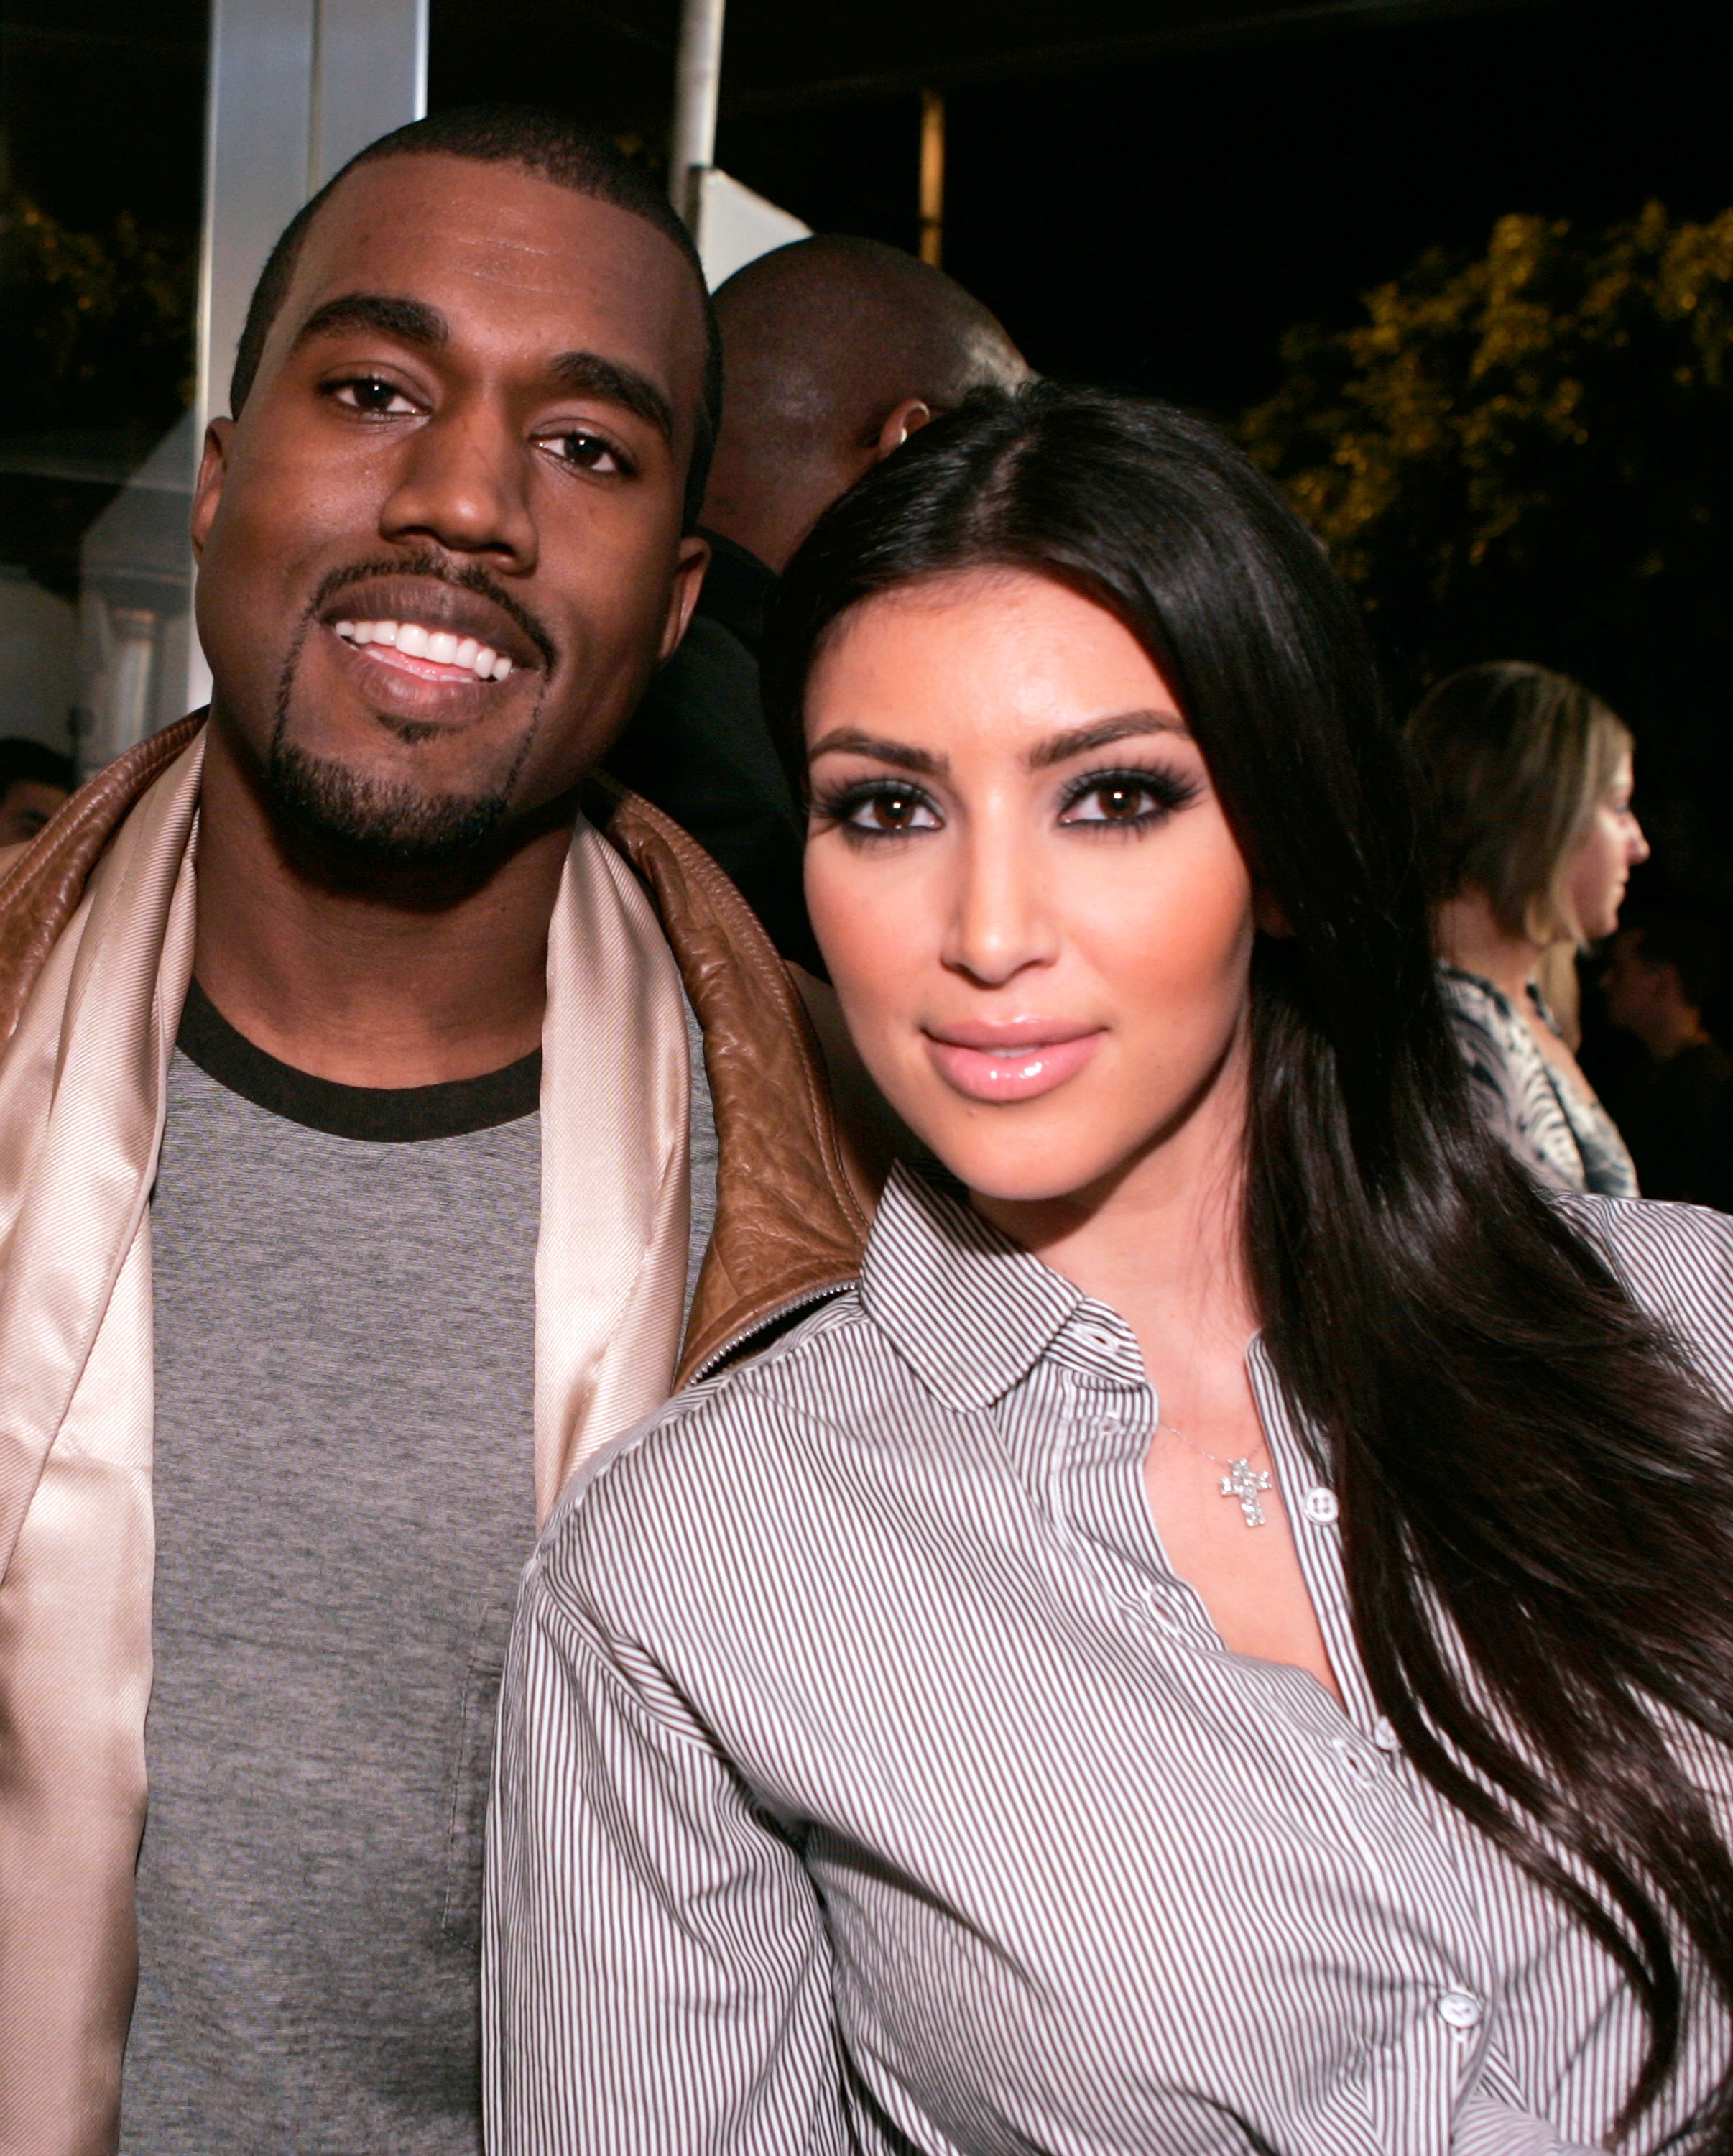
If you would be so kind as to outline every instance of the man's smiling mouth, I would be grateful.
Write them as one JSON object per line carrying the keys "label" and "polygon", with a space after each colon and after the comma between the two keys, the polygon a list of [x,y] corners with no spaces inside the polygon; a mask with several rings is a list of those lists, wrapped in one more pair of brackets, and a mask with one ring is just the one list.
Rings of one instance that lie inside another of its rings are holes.
{"label": "man's smiling mouth", "polygon": [[551,671],[556,659],[553,642],[514,599],[474,573],[449,574],[442,562],[426,557],[391,564],[379,562],[329,578],[315,604],[315,619],[346,650],[365,695],[383,699],[388,706],[428,717],[447,708],[477,713],[508,681],[515,698],[520,678]]}
{"label": "man's smiling mouth", "polygon": [[471,680],[481,681],[504,680],[514,670],[514,660],[478,639],[416,621],[385,619],[372,620],[339,619],[331,624],[335,634],[356,648],[368,648],[377,660],[422,679],[435,680]]}

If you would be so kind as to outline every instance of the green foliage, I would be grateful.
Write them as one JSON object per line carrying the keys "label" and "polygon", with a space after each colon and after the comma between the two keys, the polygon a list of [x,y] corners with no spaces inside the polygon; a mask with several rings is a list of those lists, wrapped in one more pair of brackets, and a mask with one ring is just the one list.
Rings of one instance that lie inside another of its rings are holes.
{"label": "green foliage", "polygon": [[1464,264],[1434,250],[1366,299],[1366,321],[1345,331],[1299,328],[1284,341],[1286,379],[1274,397],[1244,417],[1243,438],[1325,540],[1341,572],[1361,594],[1404,694],[1456,666],[1486,657],[1531,656],[1581,674],[1687,759],[1699,719],[1725,715],[1730,678],[1726,598],[1733,559],[1722,510],[1733,468],[1733,209],[1706,224],[1674,223],[1655,204],[1636,220],[1593,236],[1532,216],[1500,219],[1484,258]]}
{"label": "green foliage", "polygon": [[147,234],[124,212],[105,237],[73,231],[26,198],[13,193],[0,203],[0,300],[8,330],[0,344],[0,429],[14,434],[60,426],[151,433],[164,430],[191,400],[197,257],[192,245]]}

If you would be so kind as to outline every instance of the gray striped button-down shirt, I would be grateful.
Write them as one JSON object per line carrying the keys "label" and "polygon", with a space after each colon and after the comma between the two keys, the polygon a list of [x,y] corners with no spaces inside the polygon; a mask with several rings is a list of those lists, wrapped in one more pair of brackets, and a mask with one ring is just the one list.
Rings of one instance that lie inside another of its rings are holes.
{"label": "gray striped button-down shirt", "polygon": [[[1336,1510],[1258,1344],[1250,1352],[1254,1391],[1346,1710],[1306,1673],[1227,1652],[1197,1597],[1166,1564],[1141,1481],[1157,1404],[1125,1322],[931,1186],[900,1172],[883,1202],[861,1281],[761,1358],[684,1396],[618,1447],[558,1509],[528,1573],[504,1699],[490,1864],[486,2088],[492,2156],[780,2156],[850,2150],[1161,2156],[1535,2156],[1601,2145],[1636,2074],[1643,2030],[1628,1989],[1598,1947],[1433,1794],[1402,1756],[1368,1693],[1346,1604]],[[1591,1199],[1565,1201],[1643,1302],[1679,1328],[1723,1395],[1733,1391],[1733,1220],[1688,1209]],[[1726,2031],[1700,2010],[1679,2083],[1627,2146],[1655,2150],[1719,2068]]]}

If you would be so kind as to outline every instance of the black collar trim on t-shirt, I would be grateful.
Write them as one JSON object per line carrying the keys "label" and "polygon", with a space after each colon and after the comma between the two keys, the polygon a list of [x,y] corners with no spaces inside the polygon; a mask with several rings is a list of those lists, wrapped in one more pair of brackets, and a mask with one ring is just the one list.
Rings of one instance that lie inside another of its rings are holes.
{"label": "black collar trim on t-shirt", "polygon": [[278,1060],[248,1040],[221,1014],[195,981],[191,983],[177,1036],[179,1050],[219,1085],[285,1120],[336,1137],[378,1142],[401,1142],[454,1137],[504,1125],[535,1113],[539,1106],[541,1060],[540,1050],[500,1070],[474,1078],[413,1087],[381,1089],[352,1086],[305,1074]]}

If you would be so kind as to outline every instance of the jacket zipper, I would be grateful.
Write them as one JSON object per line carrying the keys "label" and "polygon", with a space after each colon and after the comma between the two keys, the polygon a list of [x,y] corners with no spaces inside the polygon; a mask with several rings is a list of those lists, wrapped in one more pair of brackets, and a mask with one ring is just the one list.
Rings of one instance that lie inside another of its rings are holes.
{"label": "jacket zipper", "polygon": [[684,1381],[687,1387],[699,1383],[763,1330],[803,1308],[832,1299],[858,1283],[854,1276],[792,1297],[757,1317],[751,1324],[714,1350]]}

